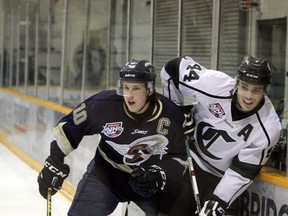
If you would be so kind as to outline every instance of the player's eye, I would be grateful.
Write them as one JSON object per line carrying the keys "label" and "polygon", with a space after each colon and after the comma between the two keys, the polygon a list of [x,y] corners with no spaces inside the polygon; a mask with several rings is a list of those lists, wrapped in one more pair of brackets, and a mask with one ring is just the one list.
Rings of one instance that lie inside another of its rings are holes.
{"label": "player's eye", "polygon": [[128,91],[129,91],[129,87],[125,86],[124,85],[123,90]]}
{"label": "player's eye", "polygon": [[243,90],[247,91],[248,89],[248,87],[244,85],[242,85],[239,87]]}
{"label": "player's eye", "polygon": [[133,86],[132,91],[136,91],[142,89],[138,86],[135,87],[134,88]]}
{"label": "player's eye", "polygon": [[252,92],[255,94],[261,94],[262,93],[262,89],[254,89]]}

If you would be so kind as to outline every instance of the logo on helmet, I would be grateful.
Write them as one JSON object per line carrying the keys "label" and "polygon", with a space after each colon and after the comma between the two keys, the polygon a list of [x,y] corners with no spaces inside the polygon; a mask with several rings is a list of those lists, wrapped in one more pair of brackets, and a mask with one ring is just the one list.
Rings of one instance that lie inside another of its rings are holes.
{"label": "logo on helmet", "polygon": [[128,66],[130,68],[135,68],[137,64],[136,62],[132,62],[125,65]]}
{"label": "logo on helmet", "polygon": [[124,77],[135,77],[135,74],[125,74]]}
{"label": "logo on helmet", "polygon": [[258,79],[259,76],[257,75],[250,74],[246,73],[246,76],[252,78]]}

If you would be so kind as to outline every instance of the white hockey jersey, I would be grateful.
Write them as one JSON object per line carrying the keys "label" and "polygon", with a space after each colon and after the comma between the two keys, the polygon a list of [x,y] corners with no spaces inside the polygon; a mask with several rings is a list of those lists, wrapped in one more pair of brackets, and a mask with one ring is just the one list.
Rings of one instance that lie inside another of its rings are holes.
{"label": "white hockey jersey", "polygon": [[233,104],[233,95],[236,85],[236,80],[224,73],[219,71],[207,69],[196,62],[191,58],[186,56],[174,59],[167,63],[161,71],[161,76],[163,88],[163,94],[179,105],[188,105],[187,103],[194,104],[194,113],[195,129],[194,133],[195,145],[191,147],[191,153],[195,161],[202,169],[222,178],[215,190],[214,194],[227,203],[230,204],[249,186],[267,160],[271,152],[273,147],[277,142],[280,136],[281,126],[279,119],[269,98],[265,96],[260,105],[253,112],[237,118],[233,114],[236,108]]}

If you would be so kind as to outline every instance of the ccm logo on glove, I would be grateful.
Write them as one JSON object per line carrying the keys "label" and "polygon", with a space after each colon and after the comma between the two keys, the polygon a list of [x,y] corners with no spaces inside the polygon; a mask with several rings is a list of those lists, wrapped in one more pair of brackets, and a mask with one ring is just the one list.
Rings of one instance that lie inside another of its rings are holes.
{"label": "ccm logo on glove", "polygon": [[51,164],[46,160],[44,166],[47,167],[47,168],[58,176],[60,176],[61,178],[65,178],[69,175],[67,173],[63,173],[62,171],[58,169],[54,166]]}
{"label": "ccm logo on glove", "polygon": [[61,189],[64,179],[68,177],[70,170],[69,166],[67,164],[63,164],[63,160],[62,162],[57,156],[50,155],[46,160],[44,164],[44,167],[39,174],[37,179],[39,186],[39,191],[42,196],[46,199],[47,199],[48,189],[51,188],[52,190],[50,195],[54,195],[57,191]]}

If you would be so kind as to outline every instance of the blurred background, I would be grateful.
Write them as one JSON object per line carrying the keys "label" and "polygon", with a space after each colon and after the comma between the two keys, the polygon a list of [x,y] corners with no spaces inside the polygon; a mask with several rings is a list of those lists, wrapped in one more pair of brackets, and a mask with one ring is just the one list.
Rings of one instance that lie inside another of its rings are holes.
{"label": "blurred background", "polygon": [[[285,91],[287,52],[287,24],[288,4],[287,0],[257,0],[251,1],[227,0],[100,0],[0,0],[0,76],[0,85],[65,106],[72,107],[96,91],[115,87],[118,72],[130,59],[149,59],[155,66],[158,73],[165,62],[179,55],[189,55],[207,68],[218,69],[234,77],[236,73],[237,67],[245,55],[252,55],[268,59],[272,63],[273,71],[273,82],[271,86],[270,96],[275,104],[287,96]],[[158,88],[160,83],[158,77]]]}

